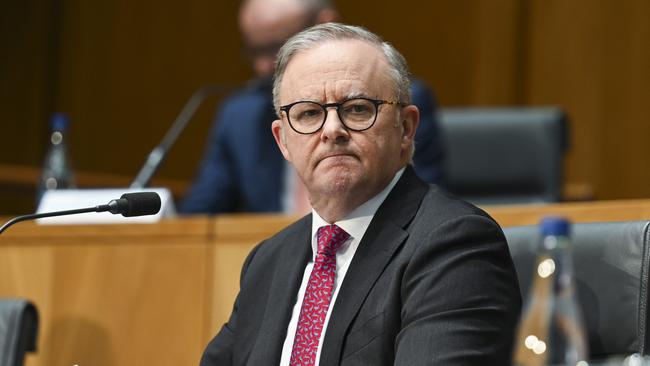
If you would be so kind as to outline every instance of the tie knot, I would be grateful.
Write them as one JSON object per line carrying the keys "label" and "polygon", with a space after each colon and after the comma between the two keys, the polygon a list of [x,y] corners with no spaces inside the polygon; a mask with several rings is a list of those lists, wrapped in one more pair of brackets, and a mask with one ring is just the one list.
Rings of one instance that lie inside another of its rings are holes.
{"label": "tie knot", "polygon": [[317,232],[318,246],[318,253],[333,257],[341,246],[350,236],[349,234],[335,224],[324,226],[319,228]]}

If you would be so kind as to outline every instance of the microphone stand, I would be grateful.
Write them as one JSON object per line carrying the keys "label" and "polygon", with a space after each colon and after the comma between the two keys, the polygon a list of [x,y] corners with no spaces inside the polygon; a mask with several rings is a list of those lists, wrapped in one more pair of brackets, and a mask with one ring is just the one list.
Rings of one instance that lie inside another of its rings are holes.
{"label": "microphone stand", "polygon": [[118,199],[112,200],[107,204],[84,208],[50,212],[31,214],[19,216],[8,221],[0,227],[0,234],[13,224],[23,221],[34,219],[75,214],[94,212],[109,212],[113,214],[121,214],[125,217],[148,215],[153,215],[159,212],[161,205],[161,200],[158,194],[154,192],[137,192],[124,194]]}
{"label": "microphone stand", "polygon": [[109,211],[111,208],[109,204],[104,205],[100,205],[93,207],[60,211],[42,213],[38,214],[30,214],[26,215],[18,216],[6,222],[0,229],[0,234],[4,231],[9,227],[16,223],[23,221],[34,219],[49,217],[68,215],[75,214],[93,212],[102,212]]}
{"label": "microphone stand", "polygon": [[146,187],[155,173],[159,168],[167,153],[196,112],[198,108],[205,100],[208,96],[233,91],[235,87],[214,85],[208,85],[202,87],[195,92],[186,103],[159,145],[154,148],[149,154],[145,163],[131,184],[130,188],[140,189]]}

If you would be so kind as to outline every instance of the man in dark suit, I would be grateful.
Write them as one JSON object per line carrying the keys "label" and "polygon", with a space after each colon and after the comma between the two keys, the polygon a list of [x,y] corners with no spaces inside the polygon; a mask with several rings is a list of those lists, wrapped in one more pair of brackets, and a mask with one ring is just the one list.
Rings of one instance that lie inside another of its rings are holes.
{"label": "man in dark suit", "polygon": [[[270,77],[274,69],[275,55],[284,41],[307,26],[335,20],[340,17],[328,0],[244,0],[241,5],[239,23],[248,56],[258,79],[226,100],[221,106],[208,140],[206,151],[192,185],[179,207],[180,213],[218,213],[240,211],[306,213],[302,207],[297,207],[294,194],[297,181],[294,174],[279,152],[269,131],[270,124],[276,117],[272,102]],[[437,183],[442,175],[442,152],[435,113],[437,108],[432,92],[424,83],[416,81],[412,83],[413,104],[417,105],[421,113],[421,120],[416,136],[417,152],[414,157],[414,166],[418,175],[427,182]]]}
{"label": "man in dark suit", "polygon": [[296,169],[309,194],[313,212],[257,246],[245,261],[241,277],[241,287],[230,318],[207,347],[200,365],[508,365],[521,302],[515,271],[501,228],[488,215],[476,207],[452,197],[419,179],[410,164],[419,116],[418,108],[411,104],[408,73],[404,58],[391,46],[363,28],[331,23],[313,27],[289,39],[279,52],[273,92],[276,109],[281,117],[272,124],[273,135],[283,155]]}

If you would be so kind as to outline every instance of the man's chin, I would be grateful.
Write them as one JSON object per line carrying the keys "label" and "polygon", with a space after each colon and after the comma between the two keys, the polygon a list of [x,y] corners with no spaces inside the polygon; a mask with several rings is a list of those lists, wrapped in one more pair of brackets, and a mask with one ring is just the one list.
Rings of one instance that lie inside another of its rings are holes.
{"label": "man's chin", "polygon": [[357,172],[343,168],[334,168],[329,170],[321,176],[321,186],[323,191],[328,191],[332,193],[343,193],[354,190],[355,186],[359,185],[360,178]]}
{"label": "man's chin", "polygon": [[337,155],[335,156],[327,157],[318,162],[317,169],[335,169],[339,168],[346,169],[355,169],[359,162],[357,158],[351,155]]}

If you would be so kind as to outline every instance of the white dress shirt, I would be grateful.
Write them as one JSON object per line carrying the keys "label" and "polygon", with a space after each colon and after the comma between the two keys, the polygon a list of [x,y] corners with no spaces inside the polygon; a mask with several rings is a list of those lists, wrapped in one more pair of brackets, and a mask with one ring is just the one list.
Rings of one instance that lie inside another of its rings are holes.
{"label": "white dress shirt", "polygon": [[[404,167],[395,174],[395,175],[387,187],[378,194],[357,208],[344,218],[334,223],[347,232],[351,236],[340,248],[336,255],[336,272],[332,297],[323,326],[319,341],[315,365],[318,366],[323,342],[332,310],[335,304],[338,293],[350,263],[357,249],[360,242],[377,210],[403,174]],[[311,234],[312,257],[305,268],[301,285],[294,306],[291,319],[287,329],[287,335],[284,342],[280,366],[289,366],[294,340],[303,300],[317,251],[318,244],[317,237],[317,229],[330,224],[320,217],[316,211],[312,209],[312,225]]]}

